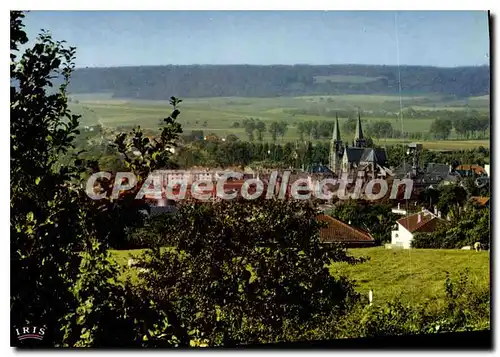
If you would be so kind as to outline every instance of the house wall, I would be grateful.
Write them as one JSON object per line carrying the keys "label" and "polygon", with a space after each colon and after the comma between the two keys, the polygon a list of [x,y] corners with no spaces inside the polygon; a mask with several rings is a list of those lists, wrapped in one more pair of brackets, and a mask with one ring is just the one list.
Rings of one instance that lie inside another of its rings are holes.
{"label": "house wall", "polygon": [[407,249],[411,248],[411,242],[413,239],[413,234],[410,232],[400,224],[398,222],[398,230],[395,230],[391,232],[391,244],[396,245],[401,245],[404,247],[403,248]]}

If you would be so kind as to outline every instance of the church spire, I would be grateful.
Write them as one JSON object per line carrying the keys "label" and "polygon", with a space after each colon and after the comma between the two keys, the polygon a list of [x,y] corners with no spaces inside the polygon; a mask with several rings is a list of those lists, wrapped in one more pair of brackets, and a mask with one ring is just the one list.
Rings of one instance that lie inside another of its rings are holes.
{"label": "church spire", "polygon": [[338,116],[336,113],[336,119],[331,142],[330,146],[329,165],[331,170],[337,175],[339,174],[344,149],[342,144],[338,120]]}
{"label": "church spire", "polygon": [[333,132],[332,141],[337,142],[341,142],[340,130],[339,127],[338,118],[338,114],[336,114],[336,120]]}
{"label": "church spire", "polygon": [[363,134],[361,123],[360,114],[358,110],[358,118],[356,127],[355,138],[355,146],[358,147],[365,147],[365,140]]}
{"label": "church spire", "polygon": [[361,123],[360,114],[358,110],[358,118],[356,127],[355,140],[364,139],[363,134]]}

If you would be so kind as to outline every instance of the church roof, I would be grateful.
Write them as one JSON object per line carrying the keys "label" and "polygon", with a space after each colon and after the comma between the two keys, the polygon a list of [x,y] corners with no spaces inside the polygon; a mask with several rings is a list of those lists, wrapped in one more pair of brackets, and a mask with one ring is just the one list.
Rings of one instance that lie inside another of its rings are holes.
{"label": "church roof", "polygon": [[307,172],[310,173],[316,173],[329,174],[333,174],[333,171],[332,173],[331,169],[324,165],[313,165],[309,167],[308,166]]}
{"label": "church roof", "polygon": [[372,148],[368,148],[364,150],[362,155],[360,159],[360,162],[378,162],[376,153],[374,149]]}
{"label": "church roof", "polygon": [[364,150],[364,148],[351,147],[347,147],[345,152],[348,162],[354,162],[357,164],[358,164],[363,154]]}
{"label": "church roof", "polygon": [[374,148],[375,151],[377,156],[378,161],[376,161],[380,164],[385,165],[387,161],[387,153],[385,149],[386,148]]}
{"label": "church roof", "polygon": [[442,178],[444,178],[449,175],[450,169],[449,165],[440,163],[428,163],[426,169],[426,173],[431,176],[438,176]]}
{"label": "church roof", "polygon": [[381,148],[367,148],[348,147],[346,150],[347,159],[349,162],[353,162],[357,164],[361,162],[372,162],[377,163],[383,166],[387,162],[387,157],[385,149]]}

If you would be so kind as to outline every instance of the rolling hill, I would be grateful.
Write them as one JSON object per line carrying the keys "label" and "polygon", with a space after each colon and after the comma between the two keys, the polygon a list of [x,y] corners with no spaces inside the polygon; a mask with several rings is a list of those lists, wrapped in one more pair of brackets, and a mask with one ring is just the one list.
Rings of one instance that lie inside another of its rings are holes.
{"label": "rolling hill", "polygon": [[[399,92],[399,74],[397,66],[345,65],[315,66],[311,65],[271,65],[267,66],[245,65],[191,65],[177,66],[162,66],[119,67],[109,68],[78,68],[73,74],[69,90],[73,93],[109,93],[115,98],[154,100],[164,100],[172,96],[184,98],[220,97],[268,97],[352,94],[394,94]],[[407,95],[427,94],[431,93],[450,96],[458,99],[467,97],[488,95],[490,91],[490,66],[446,68],[410,66],[400,66],[402,92]]]}

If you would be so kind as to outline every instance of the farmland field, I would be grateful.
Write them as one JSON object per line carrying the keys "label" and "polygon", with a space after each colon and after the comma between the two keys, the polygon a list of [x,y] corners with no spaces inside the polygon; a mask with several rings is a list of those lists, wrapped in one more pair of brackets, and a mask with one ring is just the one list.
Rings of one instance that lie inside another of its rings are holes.
{"label": "farmland field", "polygon": [[[426,118],[410,117],[404,118],[403,128],[397,114],[399,107],[399,97],[387,95],[331,95],[329,96],[316,96],[261,98],[220,97],[214,98],[184,99],[180,106],[181,113],[179,119],[184,131],[203,130],[206,134],[213,133],[219,136],[233,134],[242,140],[248,139],[242,124],[243,120],[250,118],[258,118],[268,125],[275,121],[286,121],[289,125],[285,135],[280,141],[295,141],[299,139],[297,128],[298,123],[308,121],[333,121],[335,118],[318,115],[291,114],[290,109],[301,109],[313,114],[318,110],[359,110],[375,113],[382,111],[387,115],[361,116],[365,124],[382,120],[390,122],[394,129],[410,132],[422,132],[427,133],[434,119],[432,115]],[[160,120],[171,112],[171,108],[167,101],[160,101],[113,99],[110,95],[102,94],[73,95],[70,107],[75,113],[82,115],[81,124],[86,125],[100,124],[111,128],[139,125],[147,129],[156,129]],[[443,102],[444,98],[436,97],[415,96],[401,98],[405,107],[432,112],[438,110],[465,110],[464,105],[468,103],[482,111],[488,111],[489,97],[472,97],[469,102],[455,100]],[[477,141],[448,140],[444,141],[424,142],[424,147],[431,149],[445,149],[468,148],[480,146],[489,147],[489,140]],[[341,133],[343,141],[352,141],[354,133],[342,131],[342,125],[347,119],[340,116]],[[402,143],[400,139],[375,140],[380,145]],[[271,135],[266,132],[262,138],[266,141],[271,141]],[[453,130],[450,139],[457,139]]]}
{"label": "farmland field", "polygon": [[335,263],[331,268],[332,274],[341,274],[355,280],[357,285],[356,290],[363,294],[367,294],[369,290],[373,289],[374,303],[398,299],[405,302],[416,303],[422,303],[428,301],[439,303],[444,296],[444,285],[447,272],[456,277],[460,272],[469,269],[468,278],[482,287],[489,288],[490,280],[490,267],[489,252],[485,251],[481,252],[441,249],[390,250],[383,247],[368,248],[348,249],[349,254],[357,257],[361,256],[371,258],[366,262],[355,265],[349,265],[345,263]]}
{"label": "farmland field", "polygon": [[[396,299],[411,303],[423,303],[427,301],[438,305],[444,296],[444,285],[446,278],[446,271],[455,277],[461,272],[469,269],[468,278],[481,287],[489,288],[490,280],[490,267],[489,252],[485,251],[481,252],[456,250],[436,249],[388,250],[382,247],[368,248],[348,249],[349,254],[358,257],[370,257],[368,261],[354,265],[349,265],[345,263],[335,263],[330,267],[332,275],[344,275],[355,281],[357,291],[362,294],[367,294],[370,288],[374,293],[374,303],[382,303]],[[143,250],[115,250],[111,252],[112,258],[124,268],[123,277],[130,277],[137,282],[137,276],[136,269],[127,269],[127,262],[130,257],[140,255]]]}

